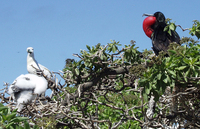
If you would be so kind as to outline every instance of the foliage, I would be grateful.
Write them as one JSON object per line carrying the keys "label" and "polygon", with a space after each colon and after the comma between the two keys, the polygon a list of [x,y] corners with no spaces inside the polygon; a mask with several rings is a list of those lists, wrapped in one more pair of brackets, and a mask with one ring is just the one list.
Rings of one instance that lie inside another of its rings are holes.
{"label": "foliage", "polygon": [[[112,71],[122,66],[126,67],[127,66],[132,66],[134,63],[136,66],[130,67],[132,72],[139,70],[133,67],[135,67],[142,62],[139,57],[140,53],[135,47],[134,40],[131,45],[125,45],[125,47],[120,50],[119,47],[122,45],[118,43],[120,42],[113,41],[105,46],[101,46],[101,44],[98,44],[94,47],[87,46],[87,51],[82,50],[80,55],[75,55],[81,59],[79,62],[74,61],[63,70],[72,72],[66,72],[65,77],[72,77],[73,81],[71,82],[76,82],[75,86],[78,91],[78,86],[84,82],[93,81],[97,78],[99,79],[97,84],[96,84],[89,89],[88,87],[86,92],[82,92],[82,97],[78,99],[78,103],[81,105],[73,106],[73,111],[81,110],[80,107],[84,108],[84,116],[94,116],[98,117],[99,123],[99,128],[108,128],[114,124],[119,122],[124,124],[117,125],[121,128],[138,127],[139,123],[135,121],[131,121],[124,117],[125,110],[127,110],[132,107],[133,104],[139,105],[141,104],[139,100],[139,95],[131,90],[132,85],[125,84],[132,78],[128,78],[125,74],[127,71],[125,73],[121,73],[117,74],[118,70],[112,72]],[[133,81],[141,75],[141,74],[132,74],[134,80]],[[109,75],[104,75],[107,71]],[[127,114],[132,115],[131,111]],[[92,94],[90,93],[90,89],[92,90]],[[124,119],[122,122],[122,118]],[[100,114],[97,116],[95,115]]]}
{"label": "foliage", "polygon": [[176,30],[176,26],[175,23],[171,22],[171,19],[166,19],[167,23],[167,25],[164,29],[164,31],[166,31],[171,35],[172,35],[171,32],[171,31],[175,31]]}
{"label": "foliage", "polygon": [[[190,123],[192,119],[196,121],[199,114],[198,109],[195,105],[199,102],[199,96],[196,94],[199,94],[199,90],[200,62],[200,46],[197,42],[190,38],[184,37],[181,42],[182,46],[175,44],[171,44],[169,48],[168,52],[170,56],[168,57],[164,57],[164,52],[157,57],[153,57],[150,61],[153,65],[146,70],[141,78],[138,85],[144,87],[143,94],[145,101],[148,101],[152,95],[154,96],[158,106],[155,111],[158,115],[162,108],[162,112],[160,115],[165,118],[178,121],[178,124],[185,128],[186,127],[191,127],[189,128],[197,127],[200,123],[196,123],[196,126],[192,126],[185,123]],[[193,118],[189,119],[191,116],[192,114]],[[163,106],[163,104],[167,105],[169,106]],[[157,115],[153,116],[156,118]],[[190,104],[190,106],[186,105]],[[168,96],[168,101],[167,99]]]}
{"label": "foliage", "polygon": [[41,127],[49,129],[55,129],[56,127],[57,122],[53,116],[49,116],[51,117],[44,117],[40,119],[38,119],[37,124],[38,127]]}
{"label": "foliage", "polygon": [[14,110],[11,112],[10,108],[7,107],[2,104],[0,104],[0,127],[1,125],[0,129],[30,129],[29,123],[25,120],[29,120],[27,119],[29,118],[16,116],[17,114],[17,110]]}
{"label": "foliage", "polygon": [[[200,55],[200,45],[198,44],[194,45],[195,41],[188,44],[189,45],[178,46],[175,44],[171,44],[170,48],[172,48],[173,49],[169,50],[168,49],[170,57],[165,57],[161,54],[157,57],[152,58],[152,61],[154,65],[147,70],[144,74],[140,81],[140,85],[145,86],[144,89],[143,93],[148,96],[151,93],[155,94],[154,95],[156,100],[158,101],[160,96],[164,93],[167,86],[169,86],[172,88],[179,83],[182,84],[189,83],[189,78],[194,77],[199,77],[200,71],[199,73],[200,67],[200,61],[199,63],[200,58],[199,53]],[[196,83],[198,84],[198,80]]]}
{"label": "foliage", "polygon": [[190,30],[189,35],[190,33],[193,37],[195,35],[199,40],[200,36],[200,22],[196,20],[192,21],[195,23],[193,24],[192,28],[188,29]]}

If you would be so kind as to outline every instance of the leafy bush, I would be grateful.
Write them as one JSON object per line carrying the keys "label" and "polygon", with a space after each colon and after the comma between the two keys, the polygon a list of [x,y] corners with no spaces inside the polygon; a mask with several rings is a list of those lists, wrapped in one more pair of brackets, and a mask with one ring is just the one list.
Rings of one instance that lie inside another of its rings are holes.
{"label": "leafy bush", "polygon": [[0,129],[30,129],[29,123],[25,120],[28,120],[28,118],[24,117],[17,116],[17,109],[12,111],[12,113],[10,109],[10,108],[7,107],[0,103]]}

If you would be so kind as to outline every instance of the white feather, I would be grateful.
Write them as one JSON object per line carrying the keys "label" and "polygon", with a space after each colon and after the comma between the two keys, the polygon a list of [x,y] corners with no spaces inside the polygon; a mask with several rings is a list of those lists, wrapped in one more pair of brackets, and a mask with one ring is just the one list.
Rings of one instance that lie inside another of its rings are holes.
{"label": "white feather", "polygon": [[[27,71],[32,74],[37,74],[42,71],[46,77],[47,76],[48,78],[52,78],[52,75],[50,71],[48,70],[50,69],[48,69],[44,66],[40,64],[35,60],[34,55],[34,49],[32,47],[28,47],[27,50],[28,55],[27,56]],[[37,71],[37,69],[39,70],[41,71]]]}
{"label": "white feather", "polygon": [[14,81],[10,86],[8,92],[11,96],[17,103],[16,109],[17,107],[19,112],[20,111],[21,111],[24,105],[23,103],[27,103],[35,99],[37,95],[39,95],[46,92],[47,87],[48,83],[46,79],[45,78],[41,76],[42,77],[32,74],[26,74],[24,75],[22,74],[14,80]]}

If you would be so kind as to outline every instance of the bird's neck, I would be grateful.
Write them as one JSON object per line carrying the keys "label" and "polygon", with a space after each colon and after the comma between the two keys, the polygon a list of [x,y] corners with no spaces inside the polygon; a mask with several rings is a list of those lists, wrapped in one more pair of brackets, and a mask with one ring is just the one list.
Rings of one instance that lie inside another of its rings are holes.
{"label": "bird's neck", "polygon": [[35,62],[34,54],[32,53],[33,54],[28,53],[27,58],[27,62],[33,62],[34,61]]}

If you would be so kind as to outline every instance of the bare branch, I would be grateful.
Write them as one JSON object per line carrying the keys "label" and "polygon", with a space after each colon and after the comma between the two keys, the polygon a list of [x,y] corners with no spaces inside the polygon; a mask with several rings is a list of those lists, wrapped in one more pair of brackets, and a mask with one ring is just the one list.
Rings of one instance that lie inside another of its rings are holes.
{"label": "bare branch", "polygon": [[181,28],[183,32],[184,31],[189,30],[189,28],[187,28],[183,29],[181,25],[175,25]]}

